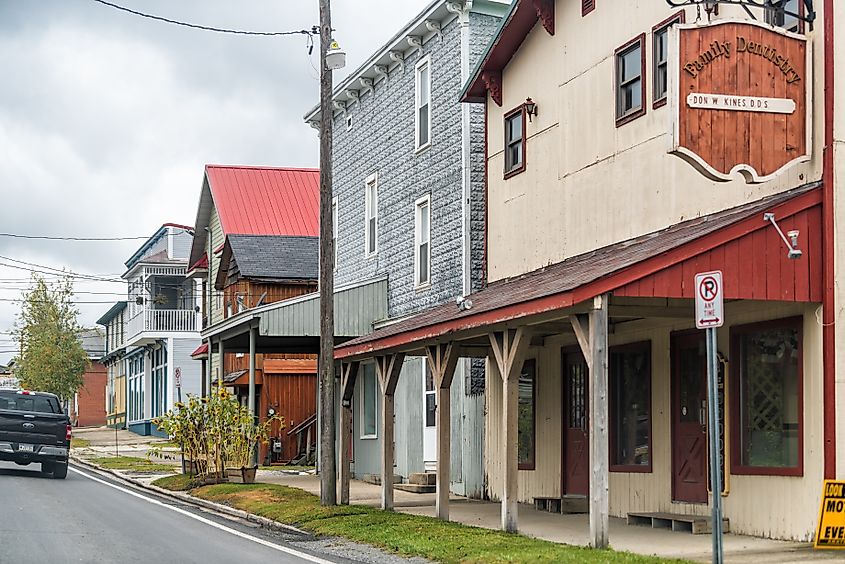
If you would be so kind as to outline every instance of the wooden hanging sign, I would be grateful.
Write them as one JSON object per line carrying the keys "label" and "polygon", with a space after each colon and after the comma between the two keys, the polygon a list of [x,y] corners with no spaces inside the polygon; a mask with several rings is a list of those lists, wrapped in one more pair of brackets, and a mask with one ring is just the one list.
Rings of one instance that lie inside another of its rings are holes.
{"label": "wooden hanging sign", "polygon": [[792,165],[809,160],[811,151],[810,98],[812,79],[809,61],[811,46],[803,36],[774,28],[757,22],[726,20],[702,25],[695,24],[679,25],[670,29],[670,41],[677,64],[670,65],[670,98],[673,118],[671,153],[678,155],[714,181],[730,181],[738,171],[749,184],[767,181]]}

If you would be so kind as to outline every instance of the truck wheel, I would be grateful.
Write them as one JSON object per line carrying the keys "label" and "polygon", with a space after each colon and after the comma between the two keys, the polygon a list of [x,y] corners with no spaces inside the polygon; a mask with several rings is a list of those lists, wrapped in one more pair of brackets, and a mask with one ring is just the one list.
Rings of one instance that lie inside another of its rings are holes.
{"label": "truck wheel", "polygon": [[47,462],[42,462],[41,465],[41,472],[44,474],[51,474],[53,471],[54,467],[53,463]]}
{"label": "truck wheel", "polygon": [[58,463],[54,464],[52,468],[52,475],[53,479],[65,479],[67,475],[68,471],[68,464],[66,461],[64,464]]}

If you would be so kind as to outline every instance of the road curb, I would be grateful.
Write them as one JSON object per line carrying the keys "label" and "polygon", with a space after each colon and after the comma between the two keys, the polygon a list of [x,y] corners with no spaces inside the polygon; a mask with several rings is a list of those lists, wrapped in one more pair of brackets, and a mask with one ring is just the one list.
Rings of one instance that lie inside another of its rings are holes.
{"label": "road curb", "polygon": [[112,476],[123,482],[148,491],[205,509],[209,509],[227,516],[234,517],[252,522],[260,525],[264,528],[276,530],[280,532],[293,533],[301,535],[313,536],[313,534],[293,526],[282,523],[238,509],[214,502],[195,497],[185,493],[172,491],[150,484],[145,483],[111,469],[103,468],[80,457],[70,454],[70,459],[75,463]]}

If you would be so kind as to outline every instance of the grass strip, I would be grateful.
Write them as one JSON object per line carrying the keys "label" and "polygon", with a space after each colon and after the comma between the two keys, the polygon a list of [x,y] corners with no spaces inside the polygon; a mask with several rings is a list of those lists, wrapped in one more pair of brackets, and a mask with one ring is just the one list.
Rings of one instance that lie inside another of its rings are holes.
{"label": "grass strip", "polygon": [[167,476],[157,479],[152,482],[153,485],[172,491],[189,491],[203,484],[195,478],[184,474],[176,474],[178,475]]}
{"label": "grass strip", "polygon": [[645,564],[684,562],[609,550],[598,550],[561,544],[498,531],[473,527],[423,516],[384,511],[362,506],[344,506],[324,507],[320,505],[318,497],[302,490],[276,484],[219,484],[193,488],[191,494],[200,498],[220,503],[318,534],[342,537],[355,541],[370,544],[404,556],[419,556],[442,563],[526,563],[530,562],[595,564],[604,563]]}
{"label": "grass strip", "polygon": [[90,440],[79,438],[73,437],[71,440],[71,448],[86,448],[90,446]]}
{"label": "grass strip", "polygon": [[107,469],[131,471],[136,472],[148,472],[152,473],[161,472],[173,472],[178,469],[172,465],[155,463],[143,458],[124,456],[107,456],[103,457],[93,457],[86,459],[90,462]]}

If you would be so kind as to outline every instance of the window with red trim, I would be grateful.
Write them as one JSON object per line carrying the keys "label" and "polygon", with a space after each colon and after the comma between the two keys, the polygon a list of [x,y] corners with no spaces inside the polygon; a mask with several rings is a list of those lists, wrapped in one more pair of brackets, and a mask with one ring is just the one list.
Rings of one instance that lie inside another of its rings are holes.
{"label": "window with red trim", "polygon": [[668,60],[669,56],[668,51],[668,33],[671,26],[685,21],[685,13],[681,11],[664,21],[655,26],[652,31],[652,48],[653,66],[652,70],[653,80],[653,106],[656,108],[665,105],[667,100],[668,84]]}
{"label": "window with red trim", "polygon": [[802,321],[801,317],[736,327],[731,329],[732,339],[731,358],[733,381],[732,416],[733,424],[732,474],[803,475],[803,432]]}
{"label": "window with red trim", "polygon": [[536,404],[536,360],[530,359],[525,361],[519,378],[518,389],[518,468],[532,471],[535,467],[536,430],[535,426]]}
{"label": "window with red trim", "polygon": [[505,138],[504,142],[505,152],[504,178],[508,178],[525,170],[525,138],[526,134],[525,125],[526,118],[524,105],[522,105],[504,115],[504,128]]}
{"label": "window with red trim", "polygon": [[651,445],[651,345],[648,341],[610,348],[609,355],[610,429],[610,458],[611,470],[627,472],[650,472],[652,468]]}
{"label": "window with red trim", "polygon": [[615,50],[616,70],[616,120],[617,126],[627,123],[646,113],[645,99],[646,95],[645,86],[645,33],[641,35]]}

